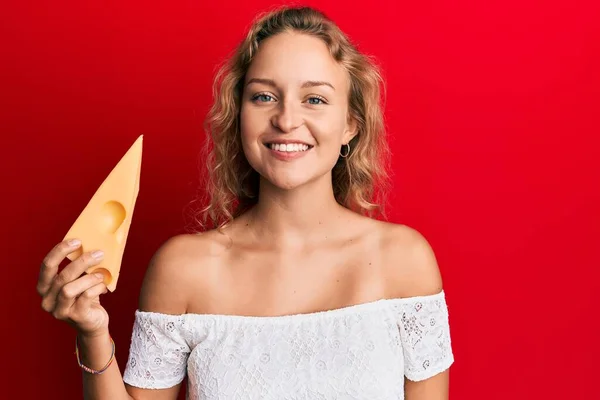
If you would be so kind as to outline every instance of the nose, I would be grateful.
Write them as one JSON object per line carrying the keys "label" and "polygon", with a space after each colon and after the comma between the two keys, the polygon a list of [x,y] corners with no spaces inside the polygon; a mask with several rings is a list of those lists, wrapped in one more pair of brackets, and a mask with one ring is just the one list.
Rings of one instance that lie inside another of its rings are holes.
{"label": "nose", "polygon": [[281,102],[279,106],[276,111],[272,117],[271,121],[272,125],[280,130],[285,133],[291,132],[297,128],[302,125],[302,118],[299,111],[295,109],[295,105],[288,102],[288,103]]}

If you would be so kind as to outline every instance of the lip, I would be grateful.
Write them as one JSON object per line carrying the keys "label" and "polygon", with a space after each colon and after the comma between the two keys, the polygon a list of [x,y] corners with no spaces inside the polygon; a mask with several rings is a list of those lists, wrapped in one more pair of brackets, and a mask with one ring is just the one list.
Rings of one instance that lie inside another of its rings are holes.
{"label": "lip", "polygon": [[[302,157],[311,152],[314,146],[308,144],[304,142],[294,141],[286,140],[288,141],[279,140],[277,141],[269,142],[265,142],[264,146],[269,153],[275,158],[282,161],[289,161],[297,159]],[[305,144],[311,147],[304,151],[293,152],[281,151],[275,150],[268,147],[268,143],[278,143],[287,144],[292,143]]]}
{"label": "lip", "polygon": [[286,144],[302,144],[307,145],[311,147],[313,147],[314,146],[304,141],[299,140],[287,139],[275,139],[271,141],[264,141],[263,143],[266,147],[266,145],[271,143]]}

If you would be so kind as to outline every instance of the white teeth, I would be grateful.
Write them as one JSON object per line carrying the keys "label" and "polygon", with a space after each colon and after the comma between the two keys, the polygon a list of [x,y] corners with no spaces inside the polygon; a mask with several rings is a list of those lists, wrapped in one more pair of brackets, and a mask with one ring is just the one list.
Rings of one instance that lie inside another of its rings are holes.
{"label": "white teeth", "polygon": [[304,151],[308,150],[309,146],[305,144],[300,144],[296,143],[290,144],[285,144],[271,143],[273,144],[269,144],[269,147],[274,150],[284,152],[293,152]]}

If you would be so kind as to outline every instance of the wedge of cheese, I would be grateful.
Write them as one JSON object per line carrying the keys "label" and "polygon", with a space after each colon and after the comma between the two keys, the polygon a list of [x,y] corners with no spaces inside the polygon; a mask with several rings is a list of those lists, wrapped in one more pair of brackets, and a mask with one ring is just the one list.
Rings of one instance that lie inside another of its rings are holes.
{"label": "wedge of cheese", "polygon": [[78,250],[68,255],[69,259],[73,261],[84,252],[98,250],[104,251],[104,257],[101,263],[88,269],[86,273],[100,272],[105,276],[104,283],[112,293],[116,288],[126,243],[139,190],[142,153],[143,135],[140,135],[97,190],[65,236],[65,239],[77,238],[81,240],[82,244]]}

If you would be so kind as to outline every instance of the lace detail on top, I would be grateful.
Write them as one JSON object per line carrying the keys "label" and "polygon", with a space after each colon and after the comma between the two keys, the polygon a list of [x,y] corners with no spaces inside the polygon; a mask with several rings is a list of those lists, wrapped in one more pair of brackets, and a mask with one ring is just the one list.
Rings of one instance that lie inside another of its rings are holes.
{"label": "lace detail on top", "polygon": [[339,399],[404,400],[403,378],[423,380],[447,369],[454,361],[451,344],[448,314],[444,292],[433,295],[399,299],[384,299],[328,311],[294,315],[262,317],[227,315],[195,314],[171,315],[136,310],[130,351],[123,380],[132,386],[155,389],[172,387],[188,377],[188,399],[291,399]]}
{"label": "lace detail on top", "polygon": [[404,357],[405,376],[410,380],[417,381],[425,379],[442,371],[448,367],[448,362],[453,360],[450,335],[448,310],[444,298],[440,296],[416,298],[407,301],[391,301],[390,303],[397,317]]}
{"label": "lace detail on top", "polygon": [[185,338],[188,319],[184,316],[162,316],[158,314],[152,316],[148,315],[138,314],[135,320],[128,363],[125,374],[130,382],[144,382],[144,387],[153,388],[161,388],[173,386],[181,382],[186,372],[186,363],[190,352],[190,348]]}

